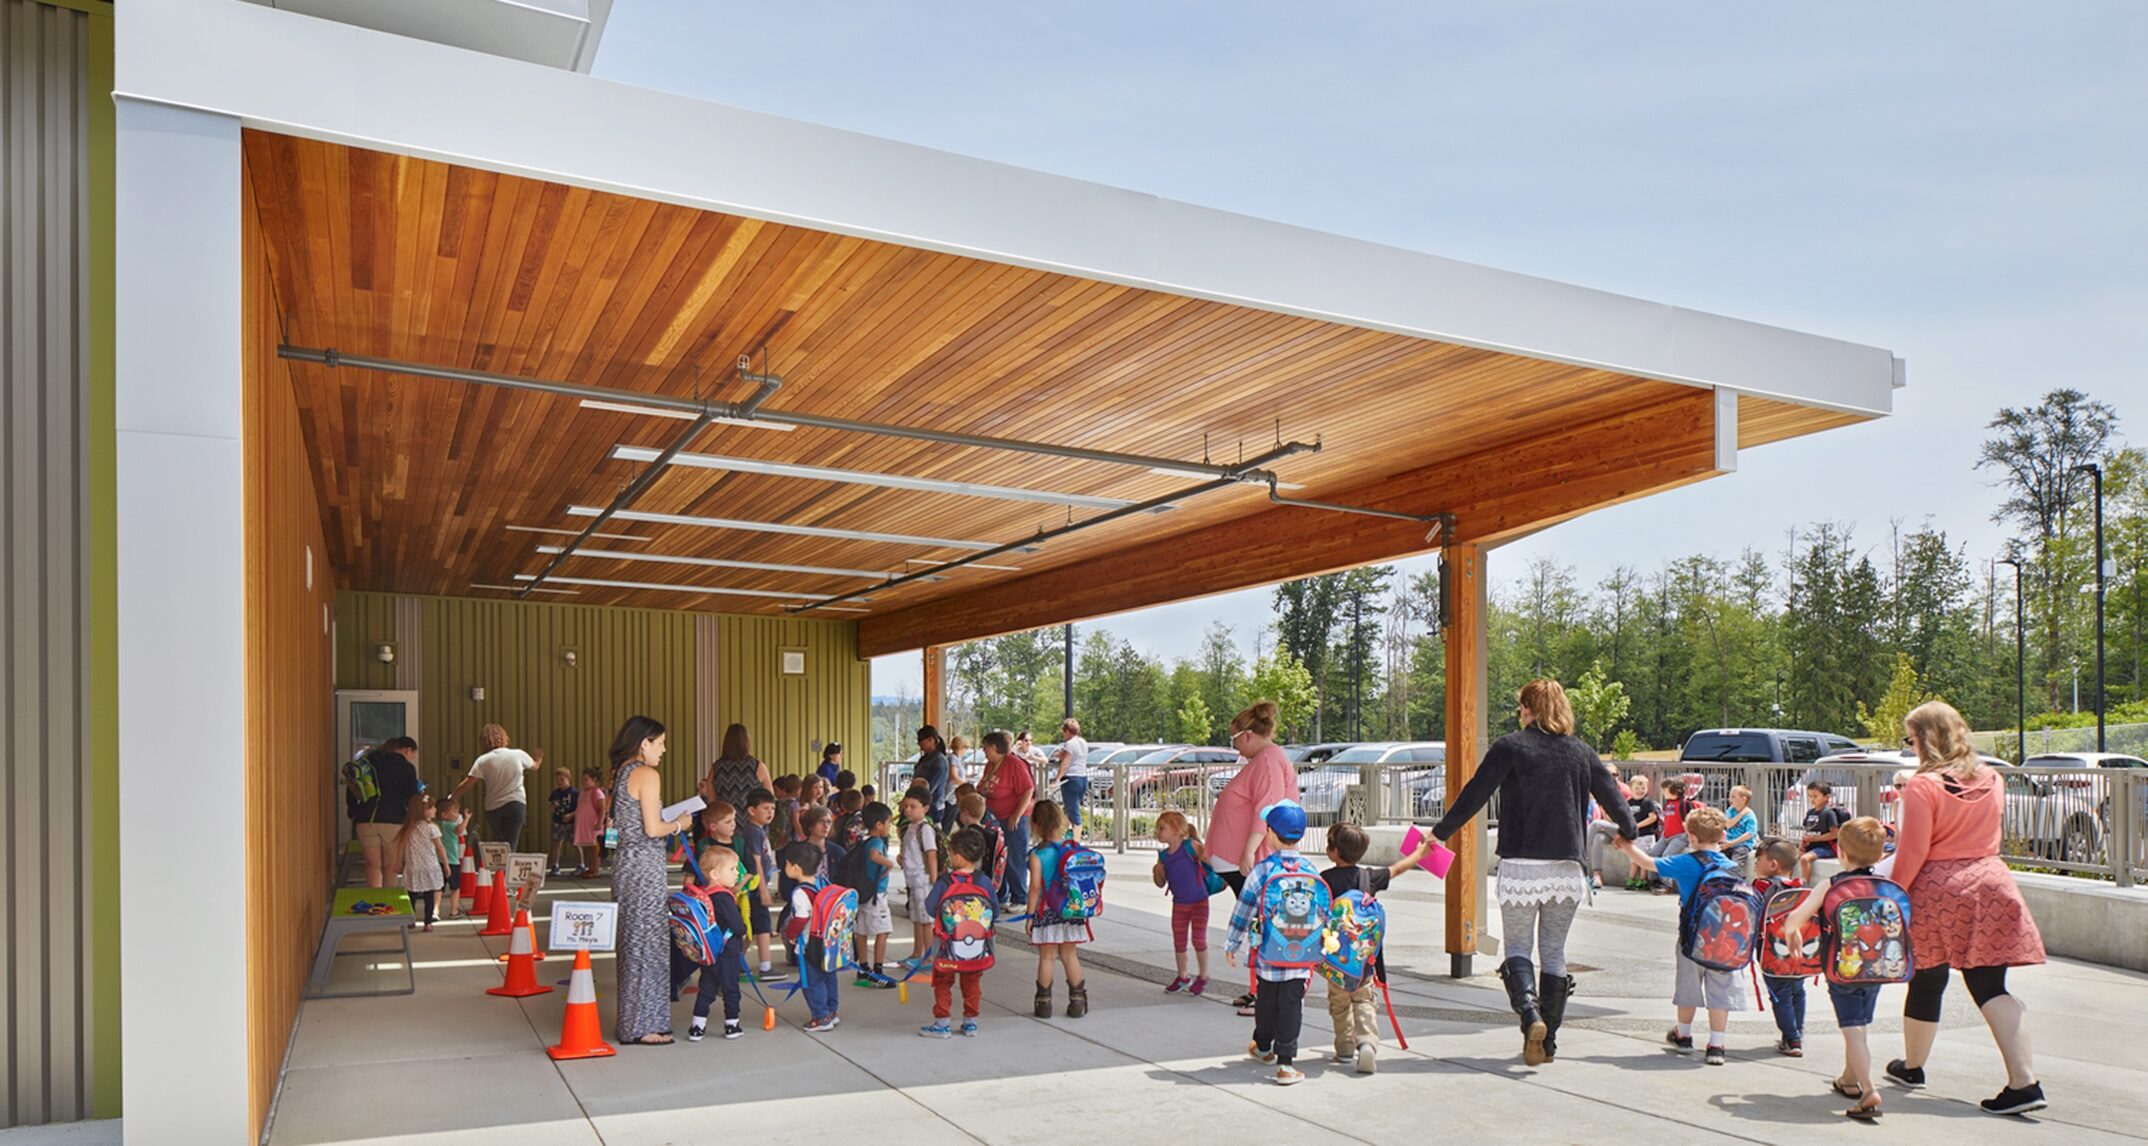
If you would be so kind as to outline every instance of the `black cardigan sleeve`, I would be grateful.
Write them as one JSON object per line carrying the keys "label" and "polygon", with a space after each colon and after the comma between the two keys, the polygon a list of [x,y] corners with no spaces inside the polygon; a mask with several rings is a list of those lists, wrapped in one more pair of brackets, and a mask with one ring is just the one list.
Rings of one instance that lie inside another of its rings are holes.
{"label": "black cardigan sleeve", "polygon": [[1638,829],[1626,798],[1619,790],[1617,780],[1599,758],[1592,751],[1589,769],[1590,787],[1597,804],[1617,826],[1621,837],[1630,840],[1637,838]]}
{"label": "black cardigan sleeve", "polygon": [[1468,782],[1457,795],[1452,793],[1448,812],[1431,830],[1432,836],[1442,841],[1449,838],[1485,807],[1511,769],[1513,751],[1503,738],[1493,744]]}

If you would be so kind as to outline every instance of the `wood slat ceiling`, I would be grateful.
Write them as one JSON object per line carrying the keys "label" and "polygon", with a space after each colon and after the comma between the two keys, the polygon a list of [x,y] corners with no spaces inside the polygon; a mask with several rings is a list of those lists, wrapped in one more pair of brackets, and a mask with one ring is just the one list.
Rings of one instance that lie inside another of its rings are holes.
{"label": "wood slat ceiling", "polygon": [[[768,408],[1184,458],[1229,460],[1285,439],[1321,439],[1325,450],[1276,465],[1311,498],[1665,398],[1670,384],[252,130],[244,153],[285,338],[293,344],[644,392],[740,399],[750,392],[730,364],[750,352],[786,381]],[[298,363],[290,366],[342,585],[357,589],[456,595],[542,567],[535,545],[564,539],[506,531],[507,524],[578,529],[569,505],[604,505],[638,470],[607,456],[615,444],[661,447],[683,427],[679,421],[583,409],[570,398]],[[635,503],[640,510],[1000,542],[1068,521],[1064,508],[1012,501],[673,467]],[[699,452],[1132,499],[1152,497],[1188,482],[1125,467],[836,432],[713,426],[690,447]],[[636,551],[788,564],[899,571],[905,559],[958,555],[907,545],[637,523],[606,528],[647,540],[598,544]],[[1032,572],[1123,550],[1170,561],[1169,537],[1266,507],[1265,490],[1249,486],[1103,527],[999,563]],[[829,594],[861,586],[848,578],[574,557],[559,572],[581,578]],[[774,613],[778,599],[582,587],[573,601]],[[1016,574],[968,571],[874,595],[869,611],[905,607]],[[1823,429],[1840,415],[1769,403],[1766,440]]]}

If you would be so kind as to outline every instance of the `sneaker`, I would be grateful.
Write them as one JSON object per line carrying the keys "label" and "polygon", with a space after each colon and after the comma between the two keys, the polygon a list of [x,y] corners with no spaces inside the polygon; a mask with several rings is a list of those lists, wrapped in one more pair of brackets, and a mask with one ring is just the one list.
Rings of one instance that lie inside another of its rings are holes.
{"label": "sneaker", "polygon": [[724,1025],[723,1036],[726,1040],[734,1040],[742,1037],[742,1026],[740,1022],[735,1020],[727,1020]]}
{"label": "sneaker", "polygon": [[1340,1064],[1348,1063],[1354,1060],[1355,1055],[1355,1051],[1348,1051],[1337,1049],[1331,1056],[1330,1061]]}
{"label": "sneaker", "polygon": [[964,1037],[974,1038],[978,1035],[979,1024],[973,1019],[967,1019],[960,1025],[959,1032]]}
{"label": "sneaker", "polygon": [[1256,1043],[1248,1042],[1248,1056],[1258,1062],[1265,1064],[1271,1064],[1276,1062],[1278,1057],[1274,1051],[1260,1049]]}
{"label": "sneaker", "polygon": [[1275,1083],[1280,1086],[1288,1086],[1297,1084],[1305,1079],[1304,1073],[1291,1065],[1283,1065],[1278,1067],[1274,1077]]}
{"label": "sneaker", "polygon": [[2045,1109],[2048,1104],[2040,1082],[2033,1082],[2026,1088],[2007,1087],[1993,1098],[1981,1101],[1980,1105],[1986,1112],[1997,1115],[2021,1115]]}
{"label": "sneaker", "polygon": [[832,1016],[827,1018],[814,1018],[803,1028],[806,1033],[823,1033],[831,1031],[835,1028],[835,1021]]}
{"label": "sneaker", "polygon": [[1800,1041],[1785,1038],[1779,1040],[1776,1048],[1779,1054],[1786,1057],[1802,1057],[1803,1053]]}
{"label": "sneaker", "polygon": [[1206,977],[1197,977],[1192,980],[1187,992],[1191,996],[1201,996],[1204,992],[1208,981]]}
{"label": "sneaker", "polygon": [[1884,1069],[1887,1076],[1907,1087],[1920,1088],[1926,1085],[1926,1073],[1924,1069],[1907,1067],[1905,1060],[1897,1059],[1888,1062]]}
{"label": "sneaker", "polygon": [[1368,1045],[1359,1047],[1356,1054],[1356,1073],[1369,1075],[1377,1072],[1377,1052],[1375,1047]]}
{"label": "sneaker", "polygon": [[1177,976],[1167,984],[1164,989],[1166,993],[1177,993],[1184,989],[1190,981],[1186,976]]}
{"label": "sneaker", "polygon": [[953,1028],[947,1020],[935,1020],[934,1022],[920,1028],[920,1036],[937,1039],[946,1039],[952,1036]]}
{"label": "sneaker", "polygon": [[780,983],[788,980],[789,976],[787,972],[778,966],[760,970],[757,974],[757,982],[768,984]]}
{"label": "sneaker", "polygon": [[1693,1048],[1694,1044],[1690,1035],[1682,1036],[1678,1034],[1675,1028],[1666,1033],[1665,1040],[1678,1054],[1689,1054]]}
{"label": "sneaker", "polygon": [[1726,1060],[1725,1047],[1719,1044],[1711,1044],[1706,1047],[1704,1061],[1706,1065],[1716,1066],[1725,1065]]}
{"label": "sneaker", "polygon": [[697,1043],[703,1040],[706,1035],[706,1028],[702,1026],[696,1025],[690,1028],[687,1037],[687,1041],[691,1043]]}
{"label": "sneaker", "polygon": [[826,1021],[829,1028],[834,1028],[840,1024],[840,1015],[830,1015]]}

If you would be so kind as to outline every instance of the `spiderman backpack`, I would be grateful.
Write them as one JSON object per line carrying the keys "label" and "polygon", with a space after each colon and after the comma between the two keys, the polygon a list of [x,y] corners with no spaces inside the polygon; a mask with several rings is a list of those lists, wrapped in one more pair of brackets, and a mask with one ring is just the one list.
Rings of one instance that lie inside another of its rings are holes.
{"label": "spiderman backpack", "polygon": [[1681,915],[1679,950],[1687,958],[1705,968],[1723,971],[1741,970],[1753,961],[1766,909],[1758,893],[1725,861],[1703,872]]}
{"label": "spiderman backpack", "polygon": [[1830,982],[1853,988],[1907,982],[1915,971],[1910,939],[1910,901],[1904,889],[1892,880],[1872,875],[1836,877],[1823,899],[1820,916],[1825,937],[1824,970]]}
{"label": "spiderman backpack", "polygon": [[933,933],[936,943],[935,971],[975,972],[989,969],[995,962],[993,943],[996,912],[995,902],[971,872],[952,873],[934,916]]}
{"label": "spiderman backpack", "polygon": [[1772,888],[1765,898],[1763,940],[1759,953],[1760,971],[1767,976],[1781,978],[1802,978],[1821,974],[1823,967],[1822,927],[1806,928],[1799,944],[1793,946],[1784,931],[1784,920],[1808,894],[1808,889],[1794,886]]}

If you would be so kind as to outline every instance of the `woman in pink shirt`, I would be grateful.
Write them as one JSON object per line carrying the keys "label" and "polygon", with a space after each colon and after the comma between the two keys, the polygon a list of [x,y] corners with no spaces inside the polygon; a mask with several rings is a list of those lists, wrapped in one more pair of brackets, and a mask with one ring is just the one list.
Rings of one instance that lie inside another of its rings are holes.
{"label": "woman in pink shirt", "polygon": [[[1234,897],[1243,892],[1245,873],[1266,854],[1265,825],[1260,818],[1261,810],[1284,799],[1299,800],[1298,775],[1281,748],[1272,740],[1279,711],[1273,702],[1259,701],[1236,715],[1231,722],[1231,745],[1244,758],[1236,774],[1216,797],[1208,830],[1209,865],[1222,877]],[[1240,1013],[1250,1015],[1254,996],[1249,992],[1235,1001]]]}
{"label": "woman in pink shirt", "polygon": [[1999,854],[2005,799],[2004,782],[1996,771],[1983,765],[1971,744],[1965,719],[1950,705],[1936,701],[1919,706],[1905,718],[1906,744],[1918,754],[1919,766],[1902,791],[1900,828],[1891,877],[1909,892],[1911,949],[1916,969],[1905,1002],[1905,1057],[1888,1063],[1886,1074],[1911,1087],[1925,1084],[1924,1064],[1936,1039],[1949,968],[1958,968],[2000,1051],[2008,1074],[2006,1088],[1980,1105],[1993,1114],[2023,1114],[2044,1108],[2047,1102],[2034,1070],[2022,1004],[2006,991],[2006,968],[2045,962],[2040,934]]}

